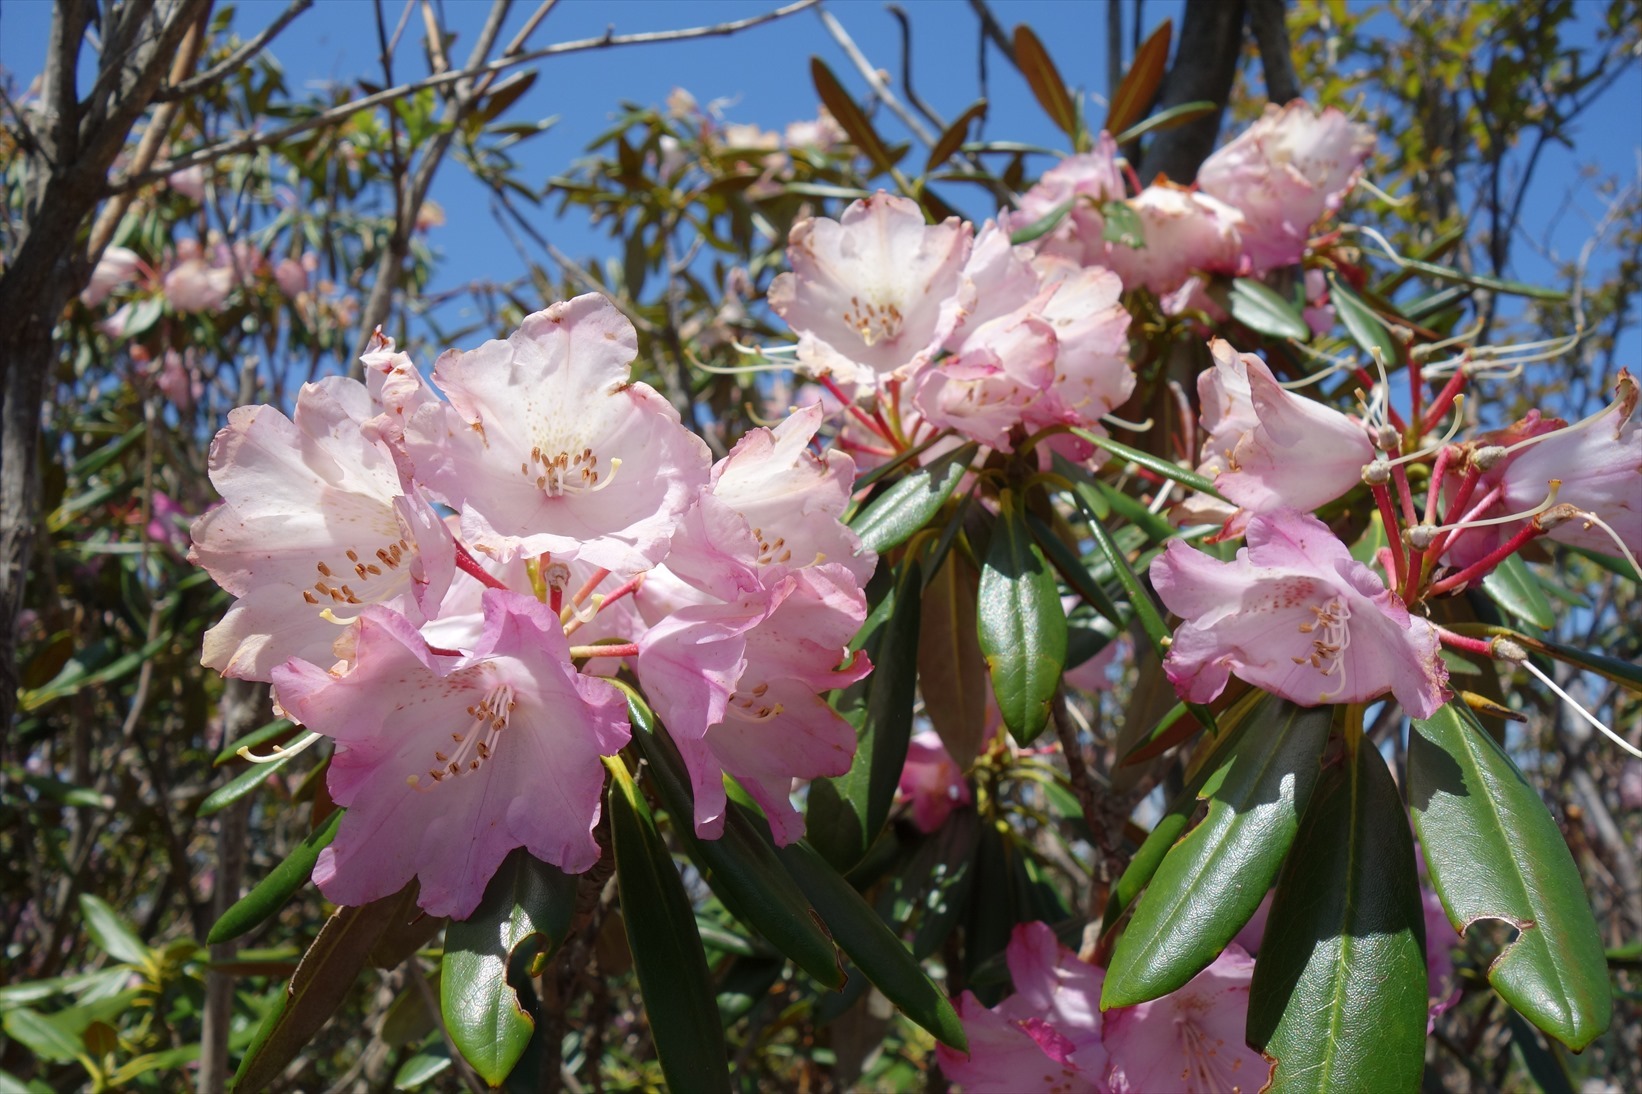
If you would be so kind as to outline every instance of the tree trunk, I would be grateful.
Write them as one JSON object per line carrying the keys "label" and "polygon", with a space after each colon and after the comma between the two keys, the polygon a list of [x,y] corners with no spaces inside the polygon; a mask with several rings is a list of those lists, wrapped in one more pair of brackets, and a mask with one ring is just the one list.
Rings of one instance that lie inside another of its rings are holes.
{"label": "tree trunk", "polygon": [[1159,111],[1191,101],[1211,101],[1218,105],[1216,111],[1154,135],[1141,160],[1139,176],[1143,185],[1161,174],[1182,185],[1192,182],[1200,165],[1213,150],[1240,59],[1243,29],[1246,12],[1245,0],[1188,0],[1175,59],[1166,78],[1157,107]]}

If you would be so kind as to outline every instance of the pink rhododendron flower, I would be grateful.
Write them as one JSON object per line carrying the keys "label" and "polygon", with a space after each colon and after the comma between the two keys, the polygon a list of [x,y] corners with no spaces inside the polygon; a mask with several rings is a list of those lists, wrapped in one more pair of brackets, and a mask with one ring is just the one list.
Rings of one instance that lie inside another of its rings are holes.
{"label": "pink rhododendron flower", "polygon": [[1033,1091],[1107,1091],[1108,1050],[1102,1042],[1102,1018],[1098,1004],[1105,971],[1085,963],[1060,943],[1047,923],[1035,922],[1016,925],[1005,955],[1016,993],[989,1011],[968,991],[956,1005],[971,1047],[967,1055],[939,1044],[936,1050],[942,1071],[966,1094],[1022,1094]]}
{"label": "pink rhododendron flower", "polygon": [[183,260],[166,273],[163,284],[164,293],[173,308],[180,313],[195,314],[219,309],[235,286],[235,275],[232,268],[212,265],[202,258],[194,257]]}
{"label": "pink rhododendron flower", "polygon": [[[1312,509],[1340,497],[1362,481],[1363,469],[1376,455],[1363,424],[1311,398],[1289,392],[1280,385],[1264,362],[1252,354],[1237,354],[1218,339],[1212,346],[1219,375],[1210,390],[1235,407],[1239,385],[1248,386],[1249,411],[1238,407],[1215,422],[1205,443],[1205,464],[1224,459],[1224,468],[1215,476],[1216,489],[1243,510],[1241,517],[1227,524],[1227,532],[1237,534],[1247,516],[1281,508]],[[1232,430],[1245,422],[1251,412],[1256,424],[1237,439],[1227,455],[1225,447]]]}
{"label": "pink rhododendron flower", "polygon": [[87,286],[80,294],[81,301],[88,307],[94,307],[107,299],[114,289],[136,278],[142,266],[141,258],[131,249],[118,246],[108,246],[98,261]]}
{"label": "pink rhododendron flower", "polygon": [[166,182],[170,188],[197,204],[203,200],[205,189],[205,173],[202,164],[169,173]]}
{"label": "pink rhododendron flower", "polygon": [[1325,215],[1336,211],[1358,177],[1375,143],[1372,130],[1352,122],[1334,107],[1320,111],[1298,99],[1281,107],[1270,103],[1260,119],[1206,159],[1196,175],[1201,191],[1239,210],[1243,216],[1242,245],[1257,274],[1301,261],[1313,227]]}
{"label": "pink rhododendron flower", "polygon": [[1183,618],[1164,663],[1165,672],[1183,699],[1205,703],[1219,695],[1231,674],[1302,705],[1369,701],[1390,691],[1414,718],[1428,718],[1448,697],[1436,629],[1423,618],[1412,616],[1372,570],[1358,562],[1323,523],[1307,513],[1286,509],[1252,517],[1246,530],[1247,544],[1230,563],[1221,562],[1175,539],[1150,567],[1153,584],[1167,608]]}
{"label": "pink rhododendron flower", "polygon": [[839,221],[815,217],[798,222],[791,230],[788,248],[791,271],[777,276],[768,293],[769,306],[799,334],[798,362],[812,374],[831,375],[847,390],[858,387],[870,390],[883,379],[900,376],[936,352],[945,336],[944,305],[960,291],[960,274],[970,247],[972,226],[953,217],[939,225],[926,225],[921,208],[909,199],[881,192],[850,204]]}
{"label": "pink rhododendron flower", "polygon": [[629,740],[624,701],[616,688],[575,671],[558,618],[538,600],[511,592],[487,589],[483,599],[484,631],[473,651],[455,657],[435,654],[410,622],[386,608],[367,608],[358,623],[353,666],[339,676],[297,659],[273,670],[279,705],[296,720],[338,742],[327,779],[333,799],[348,810],[334,842],[321,853],[313,875],[328,899],[348,906],[393,894],[415,877],[420,881],[418,903],[428,914],[464,918],[478,906],[490,877],[516,846],[573,874],[587,870],[600,854],[591,832],[599,817],[604,771],[599,758],[617,753]]}
{"label": "pink rhododendron flower", "polygon": [[[1642,429],[1635,417],[1640,389],[1628,370],[1622,370],[1615,386],[1615,399],[1604,410],[1577,425],[1547,434],[1510,455],[1500,474],[1502,513],[1522,512],[1543,502],[1552,479],[1561,481],[1556,501],[1596,515],[1609,525],[1633,554],[1642,555]],[[1614,540],[1600,529],[1576,517],[1554,525],[1548,533],[1551,539],[1610,554],[1614,552]]]}
{"label": "pink rhododendron flower", "polygon": [[1245,1031],[1254,961],[1238,946],[1232,943],[1209,966],[1181,988],[1161,998],[1130,1007],[1113,1009],[1105,1014],[1103,1040],[1111,1059],[1110,1088],[1118,1094],[1130,1092],[1177,1091],[1186,1094],[1220,1094],[1233,1091],[1252,1093],[1265,1087],[1273,1069],[1261,1054],[1247,1047]]}
{"label": "pink rhododendron flower", "polygon": [[1012,232],[1029,226],[1071,203],[1064,219],[1035,245],[1040,254],[1062,256],[1082,266],[1105,265],[1104,218],[1099,206],[1108,201],[1124,199],[1126,192],[1115,141],[1103,131],[1092,151],[1067,157],[1048,171],[1020,199],[1018,210],[1007,217],[1006,228]]}
{"label": "pink rhododendron flower", "polygon": [[427,400],[415,408],[404,431],[417,478],[461,513],[463,537],[468,543],[505,558],[517,553],[579,559],[626,576],[649,568],[664,554],[675,522],[706,476],[710,456],[704,443],[681,425],[676,409],[646,384],[630,381],[629,365],[636,354],[636,334],[630,322],[601,294],[586,294],[527,317],[507,340],[491,340],[472,352],[448,351],[436,363],[432,379],[451,399],[448,406]]}
{"label": "pink rhododendron flower", "polygon": [[897,787],[897,797],[910,804],[913,823],[923,833],[933,833],[944,824],[955,807],[972,802],[972,794],[961,770],[944,747],[938,734],[931,730],[924,730],[914,735],[909,742],[907,756]]}
{"label": "pink rhododendron flower", "polygon": [[774,431],[754,429],[717,467],[674,533],[665,565],[650,573],[635,599],[638,609],[652,626],[639,638],[638,674],[689,768],[695,792],[696,829],[705,838],[715,838],[723,827],[724,773],[736,776],[765,811],[777,840],[785,845],[803,834],[803,819],[788,799],[794,779],[843,774],[854,758],[855,732],[818,694],[860,679],[871,667],[863,656],[843,666],[845,647],[866,616],[863,583],[877,561],[839,521],[854,473],[848,457],[834,452],[819,458],[806,449],[821,421],[819,406],[797,412]]}
{"label": "pink rhododendron flower", "polygon": [[302,388],[293,421],[269,406],[237,407],[211,445],[209,475],[226,501],[194,522],[190,560],[204,567],[222,588],[240,598],[205,638],[203,663],[230,676],[267,680],[273,667],[293,657],[329,665],[334,643],[365,604],[386,604],[414,616],[423,594],[438,602],[453,567],[450,537],[426,502],[406,491],[387,448],[364,437],[359,425],[374,410],[363,384],[335,376]]}
{"label": "pink rhododendron flower", "polygon": [[1242,215],[1235,209],[1206,194],[1166,184],[1149,186],[1128,203],[1141,222],[1144,243],[1136,248],[1121,242],[1106,244],[1104,264],[1118,273],[1125,288],[1144,287],[1161,296],[1178,288],[1194,273],[1240,273]]}

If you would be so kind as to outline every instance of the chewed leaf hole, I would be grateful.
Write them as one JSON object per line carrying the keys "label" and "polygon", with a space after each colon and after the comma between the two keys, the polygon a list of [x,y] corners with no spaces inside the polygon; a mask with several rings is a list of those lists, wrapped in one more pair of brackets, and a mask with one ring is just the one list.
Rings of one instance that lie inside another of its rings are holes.
{"label": "chewed leaf hole", "polygon": [[1461,937],[1469,944],[1475,945],[1483,960],[1484,966],[1490,969],[1512,948],[1525,931],[1534,927],[1536,922],[1531,919],[1516,920],[1500,916],[1477,916],[1468,921],[1462,928]]}

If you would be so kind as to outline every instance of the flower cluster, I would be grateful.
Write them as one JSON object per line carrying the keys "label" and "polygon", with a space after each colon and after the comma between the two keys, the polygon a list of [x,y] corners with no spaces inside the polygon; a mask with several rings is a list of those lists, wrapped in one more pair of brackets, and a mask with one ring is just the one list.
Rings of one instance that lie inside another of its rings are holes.
{"label": "flower cluster", "polygon": [[943,1072],[965,1093],[1038,1091],[1187,1091],[1197,1093],[1259,1089],[1271,1077],[1271,1063],[1246,1046],[1244,1033],[1254,961],[1234,943],[1187,985],[1163,998],[1102,1014],[1098,1005],[1105,971],[1083,961],[1059,942],[1048,924],[1033,922],[1016,926],[1005,955],[1016,992],[989,1011],[968,991],[957,1006],[970,1045],[967,1055],[940,1045],[937,1050]]}
{"label": "flower cluster", "polygon": [[630,739],[624,700],[599,673],[629,663],[676,737],[698,791],[697,831],[710,838],[722,825],[724,774],[737,776],[766,809],[779,842],[798,838],[803,822],[788,800],[794,779],[843,773],[852,760],[855,734],[816,694],[862,677],[871,665],[844,652],[866,612],[861,587],[876,561],[839,522],[854,471],[847,455],[811,453],[820,411],[802,410],[773,430],[754,430],[718,465],[665,399],[628,375],[637,348],[634,328],[605,297],[590,293],[529,316],[509,338],[440,356],[429,383],[385,338],[364,357],[366,383],[336,377],[303,387],[292,419],[267,406],[239,408],[211,447],[211,477],[226,501],[194,523],[192,557],[238,600],[206,639],[204,663],[231,676],[272,681],[280,708],[313,733],[336,741],[328,788],[348,815],[314,872],[328,898],[353,905],[392,893],[415,877],[427,912],[462,917],[475,909],[490,876],[513,847],[574,873],[594,864],[604,764]]}

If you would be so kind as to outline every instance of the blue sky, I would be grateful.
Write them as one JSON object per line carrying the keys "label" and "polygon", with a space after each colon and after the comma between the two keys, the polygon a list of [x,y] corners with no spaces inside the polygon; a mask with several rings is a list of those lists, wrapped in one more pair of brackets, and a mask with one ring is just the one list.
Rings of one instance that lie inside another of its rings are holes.
{"label": "blue sky", "polygon": [[[814,13],[807,11],[735,36],[606,50],[548,58],[533,89],[512,111],[521,120],[558,116],[555,127],[518,150],[529,183],[562,171],[608,123],[620,100],[659,104],[675,86],[688,89],[701,103],[725,99],[725,117],[778,130],[791,120],[813,117],[817,106],[807,64],[818,54],[858,93],[865,85]],[[381,81],[373,5],[365,0],[322,0],[284,32],[273,48],[294,91],[330,82]],[[1634,68],[1579,125],[1582,138],[1572,152],[1554,147],[1542,166],[1530,198],[1531,220],[1544,220],[1578,182],[1581,163],[1634,181],[1642,151],[1642,72]],[[978,96],[977,19],[962,0],[902,0],[914,26],[913,70],[920,93],[949,119]],[[433,193],[451,219],[428,240],[444,256],[434,290],[480,278],[505,279],[521,272],[514,248],[488,211],[484,192],[452,161],[442,167]],[[708,24],[747,16],[776,6],[763,0],[563,0],[531,39],[537,45],[592,36]],[[1049,47],[1069,84],[1091,93],[1091,117],[1102,116],[1105,87],[1105,0],[994,0],[993,9],[1006,28],[1028,22]],[[1065,146],[1015,71],[993,53],[989,64],[991,113],[986,133],[1053,147]],[[0,0],[0,62],[22,86],[38,70],[50,16],[48,0]],[[877,66],[900,78],[900,38],[896,23],[879,0],[829,0],[829,9]],[[544,224],[544,232],[558,248],[579,257],[616,253],[616,246],[572,211],[568,219]],[[1587,185],[1550,238],[1563,255],[1575,254],[1601,211],[1596,194]],[[451,54],[462,59],[489,7],[483,0],[443,0],[443,11],[459,35]],[[425,73],[419,16],[413,15],[397,59],[397,80]],[[251,34],[284,8],[284,0],[250,0],[237,6],[239,25]],[[1181,10],[1182,0],[1155,0],[1142,6],[1146,32]],[[1518,246],[1516,276],[1532,281],[1548,268],[1528,247]],[[521,0],[511,14],[505,40],[537,6]],[[1642,339],[1633,327],[1623,360],[1642,364]],[[404,0],[383,0],[389,23],[398,19]]]}

